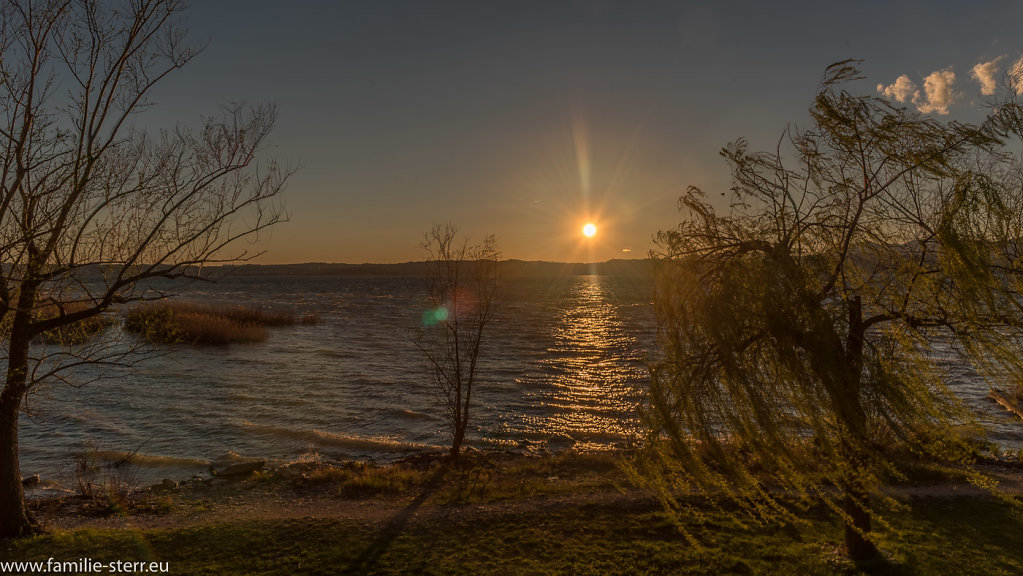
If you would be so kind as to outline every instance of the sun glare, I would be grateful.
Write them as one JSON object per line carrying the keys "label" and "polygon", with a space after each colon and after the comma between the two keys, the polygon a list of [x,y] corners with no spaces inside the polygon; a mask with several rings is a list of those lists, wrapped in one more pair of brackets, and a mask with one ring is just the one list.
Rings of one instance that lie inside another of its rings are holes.
{"label": "sun glare", "polygon": [[591,223],[587,223],[582,230],[583,234],[588,237],[592,237],[596,234],[597,230],[596,226]]}

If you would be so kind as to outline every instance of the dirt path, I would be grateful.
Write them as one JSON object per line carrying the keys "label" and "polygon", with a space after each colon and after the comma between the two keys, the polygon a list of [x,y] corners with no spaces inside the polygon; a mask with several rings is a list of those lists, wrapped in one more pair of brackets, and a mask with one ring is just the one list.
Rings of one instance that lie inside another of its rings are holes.
{"label": "dirt path", "polygon": [[[199,483],[152,494],[151,499],[168,501],[161,511],[134,511],[126,516],[96,516],[77,498],[37,506],[36,515],[48,528],[73,529],[83,527],[149,529],[178,528],[237,521],[308,519],[338,519],[382,525],[394,522],[431,522],[454,514],[461,518],[550,512],[558,509],[588,505],[636,510],[656,509],[660,504],[648,493],[634,489],[623,491],[610,489],[588,490],[548,496],[518,498],[493,502],[456,503],[434,502],[428,489],[405,497],[372,497],[357,499],[340,499],[336,487],[329,485],[295,487],[284,482],[257,487],[249,483]],[[884,494],[898,498],[925,497],[974,497],[989,494],[983,489],[966,482],[916,486],[894,486],[883,489]],[[999,467],[983,470],[999,479],[999,489],[1012,494],[1023,494],[1023,469]]]}
{"label": "dirt path", "polygon": [[37,513],[46,526],[67,529],[84,527],[145,529],[180,528],[224,522],[261,520],[318,519],[340,519],[379,524],[390,522],[400,514],[412,520],[429,520],[454,514],[464,518],[539,512],[590,504],[637,509],[653,508],[659,505],[654,498],[637,490],[626,492],[607,490],[509,500],[496,502],[440,503],[429,502],[428,493],[414,499],[376,497],[364,499],[340,499],[333,490],[302,494],[280,494],[226,487],[183,495],[173,510],[164,513],[138,512],[125,516],[99,516],[82,514],[81,508],[70,505]]}

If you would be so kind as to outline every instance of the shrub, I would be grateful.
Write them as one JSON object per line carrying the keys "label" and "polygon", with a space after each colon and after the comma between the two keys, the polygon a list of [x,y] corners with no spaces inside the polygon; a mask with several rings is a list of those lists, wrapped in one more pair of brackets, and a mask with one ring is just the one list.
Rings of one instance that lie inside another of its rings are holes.
{"label": "shrub", "polygon": [[402,495],[412,488],[423,483],[425,479],[424,473],[399,464],[382,466],[367,462],[349,462],[339,467],[332,467],[313,470],[308,474],[308,481],[314,484],[337,483],[339,496],[348,499],[356,499],[382,495]]}
{"label": "shrub", "polygon": [[137,466],[133,463],[134,452],[114,458],[110,454],[99,449],[94,445],[88,445],[83,451],[71,454],[73,480],[78,494],[95,504],[102,513],[118,515],[126,513],[133,505],[133,499],[138,490],[137,475]]}

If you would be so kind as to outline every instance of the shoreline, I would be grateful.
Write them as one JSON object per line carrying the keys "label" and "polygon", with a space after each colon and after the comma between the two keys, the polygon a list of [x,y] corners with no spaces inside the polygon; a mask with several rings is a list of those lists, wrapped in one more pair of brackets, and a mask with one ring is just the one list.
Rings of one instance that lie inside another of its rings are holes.
{"label": "shoreline", "polygon": [[[256,469],[271,473],[294,466],[342,467],[355,463],[365,463],[375,466],[403,465],[414,461],[446,458],[447,449],[438,445],[410,445],[404,450],[390,453],[364,454],[347,457],[325,457],[318,454],[300,454],[292,458],[279,458],[243,455],[231,450],[209,459],[167,456],[121,450],[84,450],[69,457],[56,474],[46,476],[37,471],[22,478],[28,500],[74,494],[77,482],[74,458],[85,458],[98,476],[115,475],[130,478],[135,489],[142,491],[172,482],[176,484],[216,480],[218,476],[234,476],[238,473],[222,470],[232,464],[263,462],[262,466]],[[532,457],[557,455],[569,451],[585,454],[614,454],[630,450],[634,442],[628,439],[602,444],[580,441],[565,433],[558,433],[541,440],[521,440],[517,442],[482,442],[464,445],[463,450],[468,454],[507,457]]]}
{"label": "shoreline", "polygon": [[[268,467],[263,460],[240,458],[239,464],[259,464],[246,471],[224,474],[196,475],[180,481],[167,479],[143,488],[126,489],[116,495],[113,490],[90,497],[67,487],[52,495],[38,494],[28,499],[29,505],[43,525],[66,529],[88,526],[133,526],[139,528],[174,525],[176,521],[203,523],[207,512],[220,519],[236,518],[242,511],[247,518],[333,517],[345,514],[352,503],[389,508],[400,504],[419,488],[434,492],[440,475],[476,475],[466,493],[439,498],[440,504],[458,501],[488,503],[548,496],[569,497],[572,501],[615,501],[619,496],[653,501],[657,498],[645,489],[634,486],[622,471],[620,462],[632,452],[625,450],[580,452],[571,450],[535,452],[487,452],[471,449],[456,463],[444,451],[417,452],[387,463],[364,460],[334,461],[297,461]],[[897,498],[934,497],[992,497],[992,492],[957,477],[911,481],[883,486],[881,495]],[[1023,495],[1023,463],[988,459],[976,464],[977,469],[998,481],[999,493],[1010,496]],[[490,485],[497,477],[509,475],[520,479],[518,493],[507,494],[507,487],[490,490]],[[550,469],[560,469],[559,473],[550,474]]]}

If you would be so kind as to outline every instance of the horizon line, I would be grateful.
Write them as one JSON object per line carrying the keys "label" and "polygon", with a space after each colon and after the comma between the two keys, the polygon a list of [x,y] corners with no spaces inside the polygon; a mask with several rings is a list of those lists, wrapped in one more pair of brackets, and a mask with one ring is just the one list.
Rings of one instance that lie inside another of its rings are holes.
{"label": "horizon line", "polygon": [[[295,266],[312,265],[335,266],[391,266],[421,264],[431,262],[433,260],[408,260],[410,261],[387,262],[336,262],[314,261],[283,263],[267,263],[243,261],[211,265],[206,265],[203,267],[258,266]],[[649,256],[638,258],[615,258],[599,261],[566,261],[544,260],[529,260],[517,258],[498,260],[498,263],[511,263],[516,262],[528,264],[590,265],[597,264],[604,264],[612,262],[638,262],[650,260]]]}

